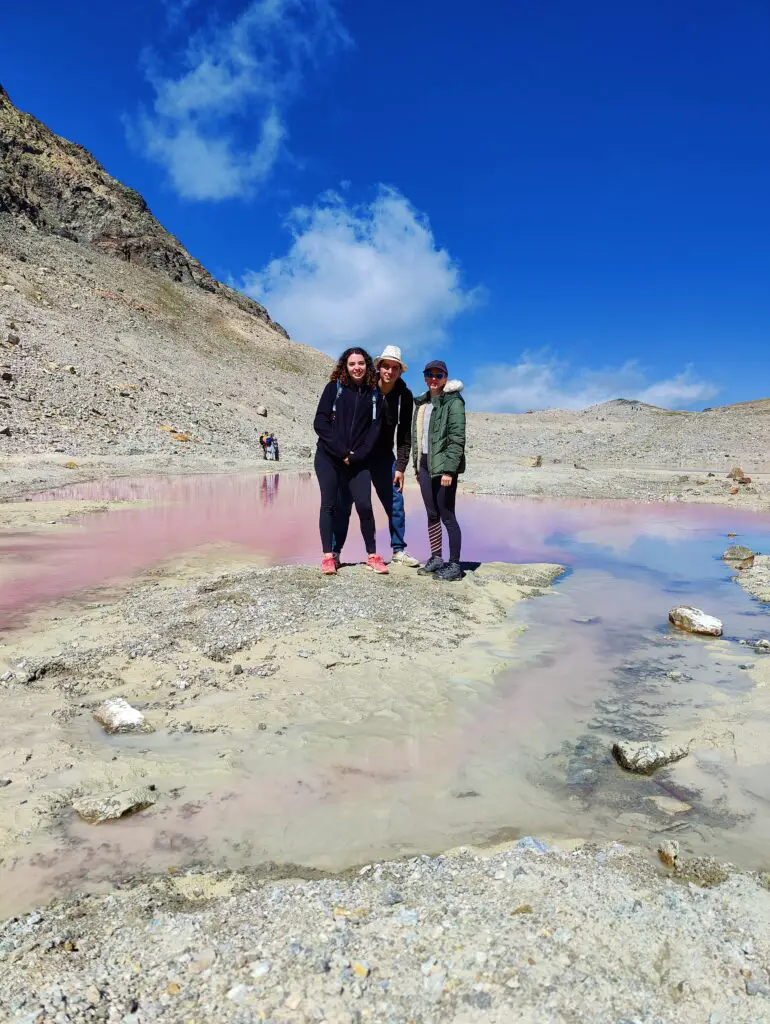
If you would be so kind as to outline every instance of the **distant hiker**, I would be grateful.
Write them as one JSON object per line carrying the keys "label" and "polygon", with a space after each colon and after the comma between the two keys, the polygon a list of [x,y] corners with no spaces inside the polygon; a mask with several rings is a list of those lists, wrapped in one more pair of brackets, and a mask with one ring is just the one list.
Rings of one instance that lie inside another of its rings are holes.
{"label": "distant hiker", "polygon": [[[378,375],[378,387],[384,398],[382,429],[372,454],[370,469],[373,486],[388,517],[393,561],[411,567],[419,566],[419,561],[406,552],[404,499],[403,495],[404,475],[410,456],[413,407],[413,394],[400,376],[408,369],[397,346],[386,346],[380,356],[375,359]],[[351,507],[340,494],[335,515],[333,549],[338,562],[347,537]]]}
{"label": "distant hiker", "polygon": [[387,567],[376,551],[375,523],[371,499],[370,461],[383,424],[383,397],[377,387],[377,373],[370,355],[363,348],[353,347],[343,352],[321,396],[314,421],[314,428],[319,438],[314,463],[321,494],[319,523],[323,555],[321,569],[326,574],[336,574],[337,564],[333,549],[334,520],[339,499],[355,505],[368,556],[367,566],[378,573],[388,573]]}
{"label": "distant hiker", "polygon": [[[433,574],[435,579],[450,581],[461,580],[464,574],[460,565],[461,543],[461,530],[455,514],[455,504],[458,475],[465,471],[465,404],[461,394],[464,385],[458,380],[449,380],[446,362],[432,359],[423,370],[428,391],[416,398],[412,434],[412,448],[413,460],[428,518],[428,531],[431,554],[429,561],[419,570],[418,574]],[[449,543],[449,561],[444,563],[442,557],[442,522],[446,529]]]}
{"label": "distant hiker", "polygon": [[277,440],[271,432],[264,432],[260,437],[260,442],[263,452],[263,459],[271,461],[278,461],[279,457],[278,445]]}

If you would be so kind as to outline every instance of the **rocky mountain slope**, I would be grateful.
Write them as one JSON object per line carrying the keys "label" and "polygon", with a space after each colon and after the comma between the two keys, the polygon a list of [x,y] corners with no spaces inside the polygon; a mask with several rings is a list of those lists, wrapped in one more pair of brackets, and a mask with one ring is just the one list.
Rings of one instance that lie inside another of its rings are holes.
{"label": "rocky mountain slope", "polygon": [[308,422],[331,361],[320,353],[292,342],[261,305],[215,280],[153,217],[142,197],[110,176],[84,148],[60,138],[33,117],[18,110],[0,88],[0,444],[4,453],[60,453],[69,456],[191,453],[242,458],[258,453],[257,436],[267,427],[277,432],[287,454],[302,455],[313,437]]}
{"label": "rocky mountain slope", "polygon": [[176,282],[194,285],[230,299],[242,308],[266,321],[283,333],[283,328],[271,321],[264,307],[219,282],[155,219],[142,195],[110,176],[84,147],[59,137],[33,116],[16,108],[0,84],[0,211],[13,215],[19,224],[88,245],[123,261],[158,270]]}

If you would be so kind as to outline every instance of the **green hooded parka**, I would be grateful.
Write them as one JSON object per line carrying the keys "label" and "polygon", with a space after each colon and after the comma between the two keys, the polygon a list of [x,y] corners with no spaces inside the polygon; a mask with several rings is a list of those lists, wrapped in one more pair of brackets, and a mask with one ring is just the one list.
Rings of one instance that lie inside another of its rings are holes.
{"label": "green hooded parka", "polygon": [[419,465],[423,450],[424,419],[427,405],[430,401],[433,407],[429,422],[428,453],[428,470],[431,477],[447,474],[457,475],[465,472],[465,404],[461,394],[464,385],[458,380],[449,380],[441,395],[431,398],[429,391],[415,398],[412,428],[412,450],[415,472],[419,472]]}

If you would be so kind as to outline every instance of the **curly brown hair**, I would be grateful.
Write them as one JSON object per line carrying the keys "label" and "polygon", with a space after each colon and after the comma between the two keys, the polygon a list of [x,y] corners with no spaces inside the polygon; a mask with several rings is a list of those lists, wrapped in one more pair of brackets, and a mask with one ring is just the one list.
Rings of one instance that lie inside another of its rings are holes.
{"label": "curly brown hair", "polygon": [[353,383],[348,373],[347,364],[349,357],[354,354],[362,355],[365,359],[366,373],[363,384],[372,390],[378,385],[378,373],[372,358],[367,351],[359,347],[350,347],[344,351],[338,360],[335,368],[330,376],[330,382],[338,381],[343,386],[349,386]]}

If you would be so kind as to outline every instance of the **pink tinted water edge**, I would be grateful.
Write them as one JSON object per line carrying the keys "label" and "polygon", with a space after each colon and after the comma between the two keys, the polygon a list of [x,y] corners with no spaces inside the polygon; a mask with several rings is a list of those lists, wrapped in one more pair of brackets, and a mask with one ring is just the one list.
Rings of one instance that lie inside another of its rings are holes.
{"label": "pink tinted water edge", "polygon": [[[318,489],[312,474],[271,474],[258,477],[197,476],[97,482],[59,489],[37,496],[34,500],[141,501],[149,504],[74,517],[75,526],[55,534],[28,534],[0,547],[10,577],[0,581],[0,625],[9,624],[14,615],[45,602],[71,596],[147,570],[168,559],[190,554],[212,544],[228,544],[273,563],[315,563],[321,554],[318,533]],[[570,561],[570,554],[556,538],[565,534],[584,544],[597,543],[613,551],[622,551],[644,536],[675,543],[699,529],[765,528],[768,517],[714,507],[678,504],[644,505],[628,502],[511,500],[461,496],[458,507],[463,533],[463,558],[472,561]],[[417,489],[407,488],[407,543],[418,557],[428,557],[424,511]],[[354,514],[344,559],[358,562],[366,557]],[[378,550],[388,555],[389,543],[382,510],[378,509]]]}

